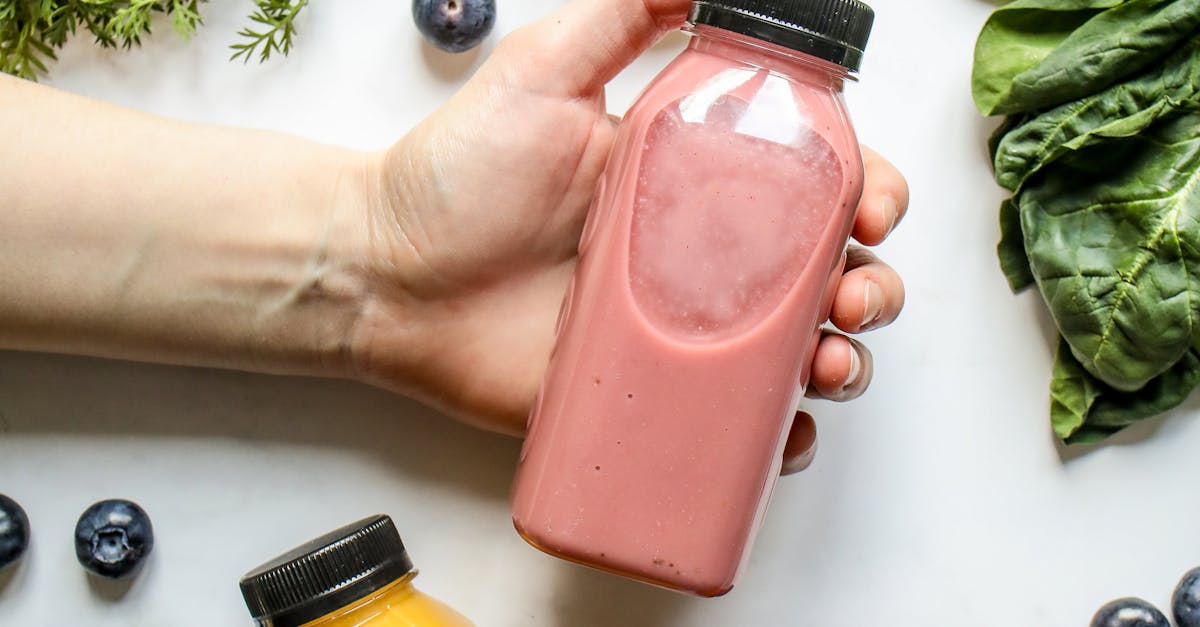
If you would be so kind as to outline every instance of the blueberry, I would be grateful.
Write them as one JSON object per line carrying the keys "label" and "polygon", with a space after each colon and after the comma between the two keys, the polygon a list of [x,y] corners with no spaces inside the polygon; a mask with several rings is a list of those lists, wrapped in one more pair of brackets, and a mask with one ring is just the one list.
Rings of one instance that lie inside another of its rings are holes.
{"label": "blueberry", "polygon": [[130,576],[150,553],[153,547],[153,530],[149,517],[141,507],[130,501],[115,499],[95,503],[82,514],[75,528],[75,542],[76,556],[83,567],[96,575],[115,579]]}
{"label": "blueberry", "polygon": [[475,47],[485,39],[494,26],[496,14],[495,0],[413,0],[412,11],[414,20],[418,29],[431,44],[448,52],[462,52]]}
{"label": "blueberry", "polygon": [[1200,627],[1200,566],[1186,573],[1178,583],[1172,597],[1172,612],[1178,627]]}
{"label": "blueberry", "polygon": [[1100,608],[1093,617],[1089,627],[1171,627],[1166,617],[1155,607],[1142,599],[1127,597],[1111,601]]}
{"label": "blueberry", "polygon": [[0,570],[20,559],[27,549],[30,537],[30,530],[27,515],[17,502],[0,493]]}

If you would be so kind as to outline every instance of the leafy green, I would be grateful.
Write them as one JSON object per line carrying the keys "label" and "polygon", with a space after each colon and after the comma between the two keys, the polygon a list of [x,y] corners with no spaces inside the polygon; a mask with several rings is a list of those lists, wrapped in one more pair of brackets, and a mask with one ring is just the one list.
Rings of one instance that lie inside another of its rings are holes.
{"label": "leafy green", "polygon": [[[164,14],[169,18],[172,30],[183,39],[189,39],[203,23],[199,6],[208,0],[0,0],[0,71],[33,80],[47,72],[48,64],[56,58],[55,50],[59,49],[81,29],[91,34],[97,44],[105,48],[121,47],[127,49],[141,45],[142,35],[150,35],[157,15]],[[245,41],[233,45],[236,57],[245,53],[247,58],[257,50],[260,61],[266,61],[274,51],[285,55],[290,51],[295,31],[295,18],[308,0],[255,0],[255,11],[249,19],[267,28],[260,30],[245,28],[239,34]]]}
{"label": "leafy green", "polygon": [[1178,406],[1200,382],[1200,35],[1200,0],[1016,0],[994,11],[976,46],[973,93],[981,112],[1008,114],[988,142],[998,184],[1014,193],[1000,208],[1001,240],[997,247],[1000,265],[1014,290],[1037,284],[1061,335],[1051,386],[1051,422],[1056,434],[1070,444],[1100,440],[1137,421]]}
{"label": "leafy green", "polygon": [[1189,350],[1200,326],[1200,179],[1200,115],[1182,115],[1168,119],[1137,136],[1092,147],[1056,161],[1038,178],[1029,182],[1017,201],[1030,265],[1062,335],[1087,371],[1116,389],[1133,392],[1170,368]]}
{"label": "leafy green", "polygon": [[[1000,209],[1001,240],[997,247],[997,253],[1004,273],[1014,291],[1019,291],[1033,284],[1035,280],[1031,270],[1025,249],[1019,214],[1015,199],[1011,198],[1002,202]],[[1004,138],[1015,129],[1027,122],[1028,117],[1023,115],[1009,115],[992,134],[988,143],[989,153],[994,164]]]}
{"label": "leafy green", "polygon": [[1011,288],[1015,291],[1019,291],[1033,284],[1035,280],[1025,248],[1020,218],[1020,214],[1015,200],[1010,198],[1003,202],[1000,209],[1001,240],[997,247],[997,253],[1000,260],[1002,270],[1009,282]]}
{"label": "leafy green", "polygon": [[1102,11],[1119,5],[1129,0],[1015,0],[994,11],[985,24],[976,44],[972,88],[977,106],[984,115],[1016,112],[1018,107],[1003,105],[1009,98],[1016,77],[1036,67],[1068,38],[1075,30]]}
{"label": "leafy green", "polygon": [[1100,396],[1102,384],[1089,374],[1073,356],[1070,347],[1064,340],[1060,340],[1056,355],[1051,385],[1051,423],[1056,435],[1065,441],[1077,434],[1087,421],[1088,415],[1096,400]]}
{"label": "leafy green", "polygon": [[1178,110],[1188,111],[1200,110],[1200,38],[1194,38],[1163,61],[1161,72],[1150,72],[1083,98],[1051,109],[1010,130],[1000,141],[994,157],[997,183],[1015,193],[1027,179],[1045,165],[1073,151],[1113,138],[1127,137],[1141,132],[1157,120]]}
{"label": "leafy green", "polygon": [[1032,110],[1060,104],[1098,91],[1160,59],[1191,36],[1200,23],[1200,0],[1018,0],[996,11],[985,26],[977,44],[976,55],[975,92],[978,106],[985,115]]}
{"label": "leafy green", "polygon": [[1125,392],[1112,388],[1089,374],[1072,354],[1070,346],[1062,341],[1057,351],[1051,388],[1051,422],[1056,435],[1069,444],[1084,444],[1099,441],[1138,421],[1170,410],[1181,404],[1200,383],[1200,357],[1194,349],[1190,350],[1166,372],[1153,379],[1141,389],[1133,392]]}

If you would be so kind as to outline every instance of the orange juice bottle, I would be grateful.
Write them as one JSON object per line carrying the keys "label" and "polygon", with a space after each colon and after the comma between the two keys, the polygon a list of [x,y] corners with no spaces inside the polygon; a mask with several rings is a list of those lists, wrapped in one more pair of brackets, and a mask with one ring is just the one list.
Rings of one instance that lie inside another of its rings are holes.
{"label": "orange juice bottle", "polygon": [[412,581],[417,574],[392,520],[388,516],[378,515],[352,523],[296,548],[254,569],[242,578],[240,585],[247,606],[258,627],[473,627],[473,623],[444,604],[414,588]]}

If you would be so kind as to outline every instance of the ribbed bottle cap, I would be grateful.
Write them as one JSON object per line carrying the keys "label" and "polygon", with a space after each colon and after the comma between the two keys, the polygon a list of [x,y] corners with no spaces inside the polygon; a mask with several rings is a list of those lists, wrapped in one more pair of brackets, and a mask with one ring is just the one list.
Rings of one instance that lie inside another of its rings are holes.
{"label": "ribbed bottle cap", "polygon": [[852,71],[859,69],[874,20],[874,11],[866,4],[858,0],[695,0],[689,20],[691,24],[704,24],[735,32],[803,52],[840,65]]}
{"label": "ribbed bottle cap", "polygon": [[388,516],[378,515],[352,523],[296,548],[254,569],[242,578],[240,586],[247,607],[258,625],[265,627],[297,627],[347,605],[395,581],[413,570],[413,566],[394,524]]}

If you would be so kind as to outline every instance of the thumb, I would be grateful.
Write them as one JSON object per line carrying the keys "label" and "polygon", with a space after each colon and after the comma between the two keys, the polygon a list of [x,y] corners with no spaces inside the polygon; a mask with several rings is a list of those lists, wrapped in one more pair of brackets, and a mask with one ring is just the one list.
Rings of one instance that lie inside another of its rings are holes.
{"label": "thumb", "polygon": [[585,97],[595,95],[618,73],[668,31],[681,26],[692,4],[691,0],[573,0],[558,10],[512,33],[497,48],[494,61],[511,64],[506,73],[527,88],[546,94],[570,97]]}

